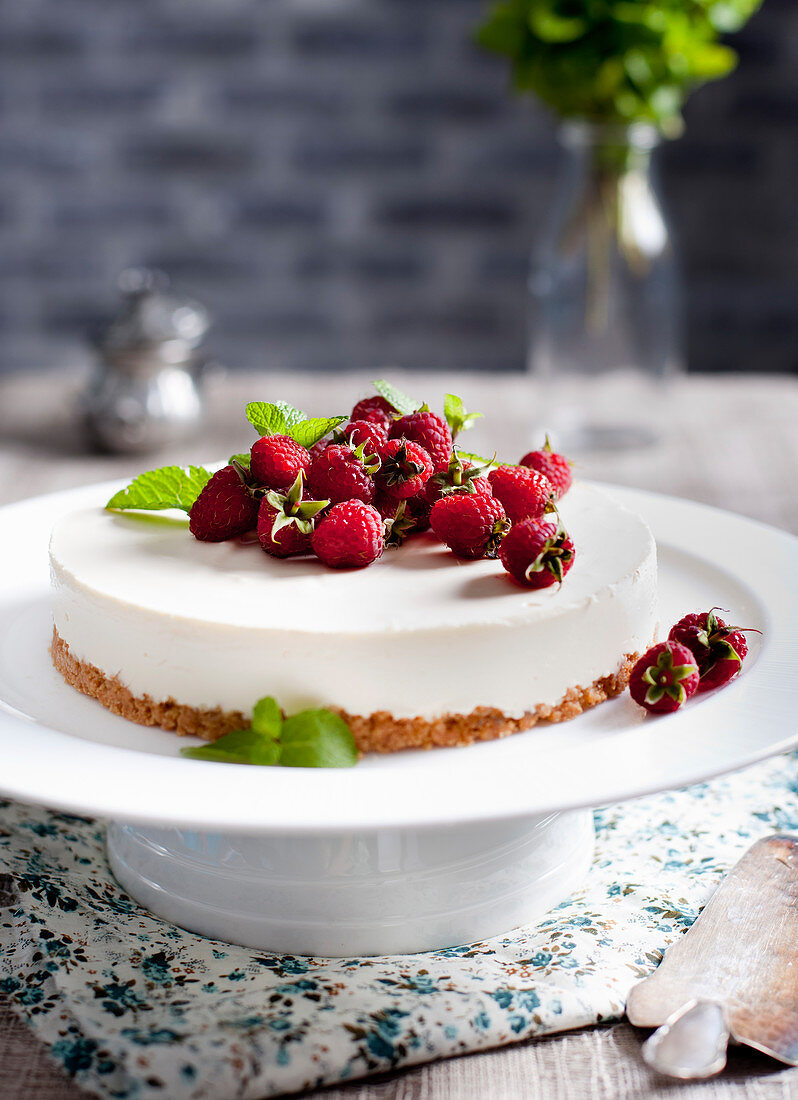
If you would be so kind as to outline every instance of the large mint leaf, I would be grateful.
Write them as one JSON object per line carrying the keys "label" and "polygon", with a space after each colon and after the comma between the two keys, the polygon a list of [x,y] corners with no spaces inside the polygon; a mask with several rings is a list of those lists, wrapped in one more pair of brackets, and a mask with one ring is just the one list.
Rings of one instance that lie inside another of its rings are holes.
{"label": "large mint leaf", "polygon": [[274,403],[284,414],[286,427],[290,431],[297,424],[306,419],[305,413],[289,404],[285,402],[278,401]]}
{"label": "large mint leaf", "polygon": [[385,380],[375,380],[372,384],[379,395],[383,397],[400,415],[407,415],[421,408],[422,403],[412,398]]}
{"label": "large mint leaf", "polygon": [[341,717],[326,709],[309,709],[284,720],[282,728],[280,762],[283,766],[296,767],[349,767],[357,763],[358,753],[350,728]]}
{"label": "large mint leaf", "polygon": [[254,729],[233,731],[208,744],[182,748],[180,754],[188,758],[221,762],[266,766],[275,765],[279,762],[280,750],[278,745],[271,737]]}
{"label": "large mint leaf", "polygon": [[212,475],[206,468],[190,466],[186,468],[167,466],[138,475],[127,488],[119,491],[108,501],[106,508],[110,510],[126,510],[130,509],[145,510],[180,509],[188,512]]}
{"label": "large mint leaf", "polygon": [[262,436],[281,434],[286,434],[289,427],[304,419],[304,413],[285,403],[251,402],[246,405],[246,417],[258,433]]}
{"label": "large mint leaf", "polygon": [[290,427],[287,432],[292,438],[305,447],[309,448],[332,431],[336,427],[348,419],[345,415],[332,417],[312,418],[303,420]]}

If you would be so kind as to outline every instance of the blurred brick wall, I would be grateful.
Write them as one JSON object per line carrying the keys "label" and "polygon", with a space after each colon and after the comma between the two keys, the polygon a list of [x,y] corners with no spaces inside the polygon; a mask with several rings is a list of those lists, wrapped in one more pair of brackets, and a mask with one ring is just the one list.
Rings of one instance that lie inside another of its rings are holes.
{"label": "blurred brick wall", "polygon": [[[79,336],[111,308],[115,274],[127,264],[157,264],[210,306],[217,318],[212,349],[231,366],[333,369],[396,362],[412,367],[518,369],[524,363],[525,280],[530,248],[548,213],[559,164],[553,125],[542,110],[507,97],[505,66],[470,45],[469,31],[485,9],[483,0],[7,0],[0,0],[0,371],[68,363],[85,356]],[[798,2],[768,0],[738,42],[742,66],[732,78],[701,91],[689,105],[687,137],[663,150],[661,161],[672,219],[687,278],[691,369],[797,369],[798,323],[794,291],[797,257]]]}

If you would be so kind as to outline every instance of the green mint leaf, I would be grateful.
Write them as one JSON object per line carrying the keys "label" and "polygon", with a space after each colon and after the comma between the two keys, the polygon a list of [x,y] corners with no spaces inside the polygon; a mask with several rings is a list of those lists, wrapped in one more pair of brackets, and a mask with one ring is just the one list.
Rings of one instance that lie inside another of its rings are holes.
{"label": "green mint leaf", "polygon": [[119,491],[108,501],[106,508],[110,510],[126,510],[131,509],[146,510],[181,509],[188,512],[212,475],[204,467],[190,467],[167,466],[138,475],[128,487]]}
{"label": "green mint leaf", "polygon": [[252,729],[257,733],[273,740],[279,739],[283,722],[281,711],[275,699],[271,697],[264,697],[257,702],[253,710],[252,721]]}
{"label": "green mint leaf", "polygon": [[372,384],[379,395],[383,397],[400,415],[407,415],[421,408],[422,403],[415,400],[384,380],[375,380]]}
{"label": "green mint leaf", "polygon": [[483,414],[479,413],[468,413],[462,400],[459,396],[452,394],[447,394],[445,398],[444,414],[454,439],[462,431],[468,430],[476,419],[481,418]]}
{"label": "green mint leaf", "polygon": [[231,763],[267,766],[276,765],[280,760],[280,746],[270,737],[253,729],[232,731],[213,742],[202,745],[182,748],[181,755],[194,759]]}
{"label": "green mint leaf", "polygon": [[294,767],[349,767],[356,764],[358,757],[357,749],[350,729],[341,717],[326,709],[311,709],[299,713],[285,720],[282,728],[280,761],[283,766]]}
{"label": "green mint leaf", "polygon": [[246,417],[260,436],[266,436],[285,433],[287,425],[285,411],[280,405],[264,402],[249,402],[246,407]]}
{"label": "green mint leaf", "polygon": [[328,417],[304,419],[289,427],[287,433],[293,439],[308,449],[327,435],[337,426],[348,419],[346,416]]}
{"label": "green mint leaf", "polygon": [[261,436],[280,434],[290,434],[293,427],[306,419],[305,414],[300,410],[285,402],[279,401],[274,403],[264,402],[249,402],[246,407],[246,417]]}
{"label": "green mint leaf", "polygon": [[307,418],[305,413],[291,405],[285,402],[278,401],[274,404],[284,414],[286,429],[289,429],[286,434],[291,434],[290,429]]}
{"label": "green mint leaf", "polygon": [[232,465],[236,463],[242,467],[248,472],[250,468],[251,456],[250,452],[233,454],[227,464]]}

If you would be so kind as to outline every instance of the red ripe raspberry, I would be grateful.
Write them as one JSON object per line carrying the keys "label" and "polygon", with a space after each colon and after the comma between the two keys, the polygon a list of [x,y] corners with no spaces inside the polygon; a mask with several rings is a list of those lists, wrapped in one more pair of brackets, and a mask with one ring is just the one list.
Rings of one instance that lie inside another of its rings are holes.
{"label": "red ripe raspberry", "polygon": [[387,440],[388,436],[387,426],[375,421],[361,420],[352,420],[336,433],[336,442],[343,441],[349,443],[354,447],[364,445],[365,453],[378,453]]}
{"label": "red ripe raspberry", "polygon": [[665,713],[675,711],[697,690],[699,682],[699,671],[692,653],[687,647],[669,640],[652,646],[634,665],[630,677],[629,686],[632,697],[639,705],[654,713]]}
{"label": "red ripe raspberry", "polygon": [[515,524],[502,543],[498,555],[505,568],[519,584],[536,590],[561,582],[573,565],[575,554],[573,542],[565,530],[553,523],[535,519],[527,519]]}
{"label": "red ripe raspberry", "polygon": [[228,465],[214,474],[202,490],[191,508],[189,515],[189,528],[197,539],[203,541],[222,541],[242,535],[255,527],[258,507],[233,466]]}
{"label": "red ripe raspberry", "polygon": [[390,430],[390,438],[395,439],[404,438],[417,444],[424,448],[432,459],[436,472],[446,470],[452,454],[452,435],[446,420],[430,410],[420,410],[393,421]]}
{"label": "red ripe raspberry", "polygon": [[551,483],[541,474],[527,467],[503,465],[492,471],[488,477],[493,494],[501,501],[510,520],[514,523],[530,518],[540,518],[550,507],[553,491]]}
{"label": "red ripe raspberry", "polygon": [[740,628],[729,626],[712,610],[707,612],[688,614],[676,623],[670,631],[668,638],[687,647],[691,652],[699,669],[700,679],[697,691],[703,692],[726,683],[739,673],[748,651],[747,642]]}
{"label": "red ripe raspberry", "polygon": [[432,507],[430,521],[433,532],[442,541],[459,557],[467,559],[476,559],[484,557],[495,557],[499,543],[506,534],[510,526],[501,503],[493,496],[456,492],[443,497]]}
{"label": "red ripe raspberry", "polygon": [[383,521],[377,509],[358,500],[349,500],[335,505],[318,525],[312,537],[312,548],[321,561],[329,566],[339,568],[359,568],[369,565],[382,555],[384,544],[384,528]]}
{"label": "red ripe raspberry", "polygon": [[527,453],[520,461],[520,465],[532,468],[548,478],[553,487],[556,500],[561,499],[571,486],[572,480],[571,464],[564,456],[553,451],[547,435],[543,448]]}
{"label": "red ripe raspberry", "polygon": [[433,474],[433,463],[427,451],[421,446],[405,439],[390,439],[380,451],[381,466],[377,474],[381,487],[397,499],[406,499],[417,494]]}
{"label": "red ripe raspberry", "polygon": [[334,504],[349,500],[357,499],[367,504],[372,502],[375,492],[373,476],[379,463],[369,461],[362,448],[355,448],[346,444],[329,444],[312,462],[309,473],[309,485],[311,493],[316,499],[327,499]]}
{"label": "red ripe raspberry", "polygon": [[362,420],[372,421],[383,425],[387,428],[391,423],[394,413],[394,409],[386,399],[378,395],[374,395],[358,401],[352,410],[350,417],[351,421]]}
{"label": "red ripe raspberry", "polygon": [[269,489],[286,490],[291,487],[300,471],[306,472],[312,460],[307,449],[288,436],[279,434],[262,437],[254,443],[251,449],[251,471],[254,482],[258,485]]}
{"label": "red ripe raspberry", "polygon": [[309,552],[311,548],[311,538],[316,518],[329,503],[328,499],[319,501],[308,499],[305,492],[304,475],[300,473],[288,493],[271,490],[262,498],[257,519],[258,539],[263,550],[273,556],[282,557]]}
{"label": "red ripe raspberry", "polygon": [[436,472],[427,483],[421,495],[430,509],[441,497],[453,492],[464,491],[486,495],[493,495],[490,482],[479,474],[482,467],[477,467],[471,462],[462,460],[454,451],[446,471]]}

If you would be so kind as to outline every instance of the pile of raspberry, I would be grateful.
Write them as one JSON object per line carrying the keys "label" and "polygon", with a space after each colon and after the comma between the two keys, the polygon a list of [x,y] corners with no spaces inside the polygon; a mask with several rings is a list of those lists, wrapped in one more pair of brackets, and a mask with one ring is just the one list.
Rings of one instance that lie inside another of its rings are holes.
{"label": "pile of raspberry", "polygon": [[406,415],[398,414],[383,396],[372,396],[356,402],[348,423],[308,450],[286,435],[265,435],[252,445],[248,467],[236,461],[216,473],[201,492],[190,512],[190,530],[201,541],[219,541],[245,536],[254,531],[264,552],[276,557],[313,553],[329,567],[358,568],[370,565],[388,548],[429,529],[461,559],[499,558],[511,578],[524,587],[543,588],[562,581],[574,562],[574,545],[556,513],[556,503],[571,487],[570,463],[548,446],[525,455],[518,465],[477,464],[458,455],[447,420],[425,406]]}

